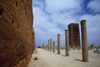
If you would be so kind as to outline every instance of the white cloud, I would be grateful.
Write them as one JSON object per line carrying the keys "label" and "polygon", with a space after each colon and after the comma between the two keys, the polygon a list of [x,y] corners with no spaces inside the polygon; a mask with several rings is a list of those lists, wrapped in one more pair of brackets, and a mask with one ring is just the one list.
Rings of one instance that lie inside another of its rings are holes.
{"label": "white cloud", "polygon": [[91,11],[96,12],[100,12],[100,0],[93,0],[90,2],[89,3],[87,6],[88,9],[89,7]]}
{"label": "white cloud", "polygon": [[[56,13],[51,15],[51,18],[54,23],[57,23],[65,26],[72,22],[75,22],[75,18],[74,17],[76,16],[73,15],[74,11],[72,12],[73,11],[69,12],[66,12],[62,14],[60,13]],[[72,20],[72,18],[73,18],[73,19]]]}
{"label": "white cloud", "polygon": [[[40,45],[41,44],[43,44],[43,41],[46,45],[48,43],[48,39],[52,38],[56,43],[57,45],[57,34],[59,33],[61,34],[60,38],[61,36],[61,45],[65,46],[63,45],[65,45],[64,39],[65,41],[65,31],[63,30],[67,29],[68,24],[73,23],[80,23],[81,20],[85,19],[87,20],[86,25],[87,23],[87,28],[88,40],[89,46],[91,43],[91,41],[96,44],[97,44],[96,41],[97,43],[96,39],[100,39],[99,37],[100,33],[98,32],[100,29],[100,24],[99,20],[100,22],[99,16],[100,18],[100,14],[95,14],[97,15],[88,14],[78,15],[75,13],[80,13],[82,8],[80,5],[82,4],[82,0],[45,0],[44,4],[43,2],[39,2],[38,4],[38,1],[34,3],[37,5],[40,5],[38,6],[33,6],[34,20],[33,24],[34,26],[36,38],[36,42]],[[50,15],[46,14],[49,13],[50,13]],[[43,6],[46,5],[45,7]],[[35,1],[37,0],[33,0]]]}
{"label": "white cloud", "polygon": [[33,23],[35,30],[36,37],[45,38],[51,37],[55,37],[57,33],[61,33],[62,32],[60,28],[59,28],[57,23],[53,23],[49,21],[49,18],[47,14],[44,13],[46,12],[42,11],[44,10],[38,7],[33,7],[34,19],[34,23]]}
{"label": "white cloud", "polygon": [[49,12],[54,12],[54,13],[61,10],[74,10],[72,9],[79,10],[80,8],[80,3],[83,1],[77,0],[46,0],[46,10]]}
{"label": "white cloud", "polygon": [[45,14],[42,9],[37,7],[33,7],[34,11],[33,9],[34,17],[34,25],[35,27],[44,28],[57,27],[57,25],[50,22],[49,23],[49,19],[48,15]]}

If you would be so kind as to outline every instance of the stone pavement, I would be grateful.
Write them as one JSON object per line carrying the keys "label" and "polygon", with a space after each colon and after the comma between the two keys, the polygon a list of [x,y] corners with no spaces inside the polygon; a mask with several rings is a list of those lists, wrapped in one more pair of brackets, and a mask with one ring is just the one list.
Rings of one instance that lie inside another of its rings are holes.
{"label": "stone pavement", "polygon": [[[57,54],[57,52],[55,49],[55,53],[49,51],[39,48],[37,48],[37,53],[33,54],[28,66],[29,67],[100,67],[100,54],[96,54],[92,52],[95,50],[89,50],[89,62],[83,62],[82,59],[82,51],[80,50],[81,51],[77,50],[73,50],[69,51],[69,57],[65,56],[65,50],[61,50],[61,54]],[[38,60],[34,60],[35,57],[38,57]]]}

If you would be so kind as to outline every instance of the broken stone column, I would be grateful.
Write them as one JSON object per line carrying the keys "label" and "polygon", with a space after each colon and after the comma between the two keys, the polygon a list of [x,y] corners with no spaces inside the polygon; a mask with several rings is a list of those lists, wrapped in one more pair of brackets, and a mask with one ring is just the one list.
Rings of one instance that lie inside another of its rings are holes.
{"label": "broken stone column", "polygon": [[48,52],[49,50],[49,39],[48,41]]}
{"label": "broken stone column", "polygon": [[45,51],[47,48],[47,44],[45,47]]}
{"label": "broken stone column", "polygon": [[58,34],[58,54],[60,54],[60,34]]}
{"label": "broken stone column", "polygon": [[47,51],[48,49],[48,43],[47,45]]}
{"label": "broken stone column", "polygon": [[86,20],[83,20],[79,23],[81,23],[81,31],[82,43],[82,57],[84,62],[88,62],[88,48],[87,39],[87,35],[86,24]]}
{"label": "broken stone column", "polygon": [[47,49],[47,44],[46,46],[46,51]]}
{"label": "broken stone column", "polygon": [[52,38],[50,38],[50,53],[52,50]]}
{"label": "broken stone column", "polygon": [[47,52],[48,50],[48,43],[47,45]]}
{"label": "broken stone column", "polygon": [[53,41],[53,52],[55,52],[55,41]]}
{"label": "broken stone column", "polygon": [[48,50],[48,43],[47,45],[47,52]]}
{"label": "broken stone column", "polygon": [[44,44],[43,42],[43,47],[42,47],[44,50]]}
{"label": "broken stone column", "polygon": [[66,53],[66,56],[69,56],[69,30],[65,29],[65,41],[66,51],[65,49]]}

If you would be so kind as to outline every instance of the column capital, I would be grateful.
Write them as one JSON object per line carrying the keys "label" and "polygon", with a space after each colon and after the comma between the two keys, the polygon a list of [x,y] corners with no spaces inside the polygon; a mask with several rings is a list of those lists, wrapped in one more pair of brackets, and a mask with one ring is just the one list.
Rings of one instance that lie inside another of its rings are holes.
{"label": "column capital", "polygon": [[86,20],[81,20],[81,22],[86,22]]}
{"label": "column capital", "polygon": [[56,34],[59,35],[61,34]]}
{"label": "column capital", "polygon": [[69,29],[65,29],[65,31],[69,31]]}

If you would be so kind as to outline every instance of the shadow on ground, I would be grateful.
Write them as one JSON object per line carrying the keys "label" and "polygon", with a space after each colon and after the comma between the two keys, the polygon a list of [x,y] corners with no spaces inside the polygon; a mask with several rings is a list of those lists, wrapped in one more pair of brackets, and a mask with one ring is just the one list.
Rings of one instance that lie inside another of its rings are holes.
{"label": "shadow on ground", "polygon": [[74,60],[78,61],[82,61],[83,63],[83,60],[77,59]]}

